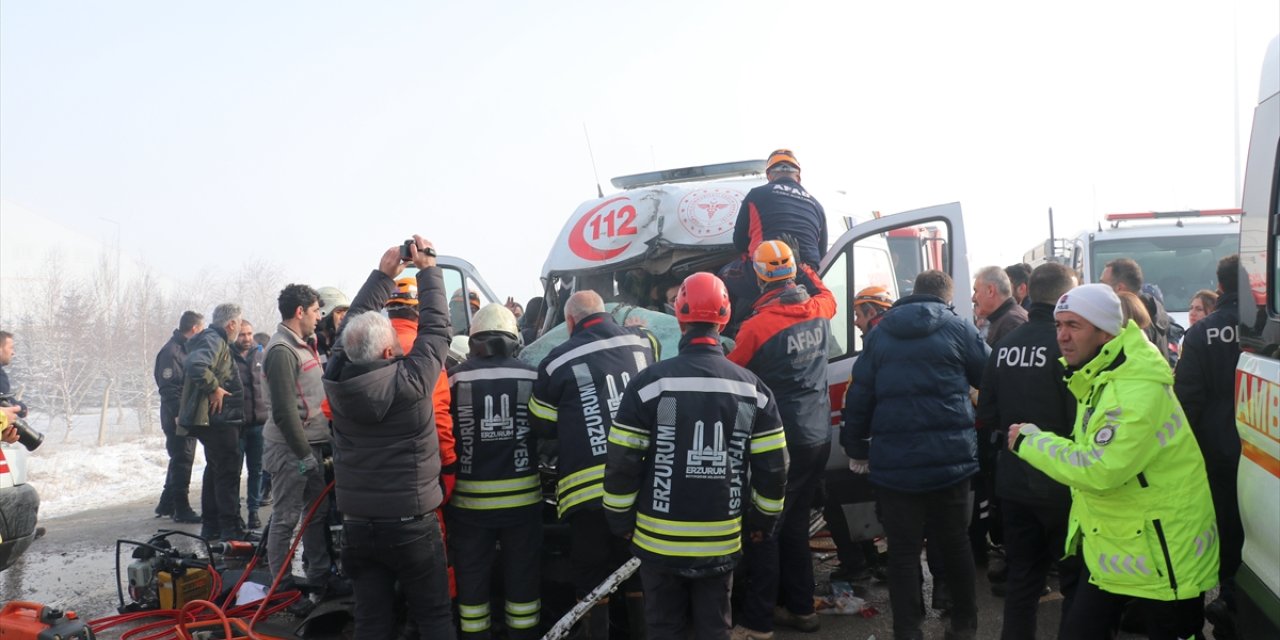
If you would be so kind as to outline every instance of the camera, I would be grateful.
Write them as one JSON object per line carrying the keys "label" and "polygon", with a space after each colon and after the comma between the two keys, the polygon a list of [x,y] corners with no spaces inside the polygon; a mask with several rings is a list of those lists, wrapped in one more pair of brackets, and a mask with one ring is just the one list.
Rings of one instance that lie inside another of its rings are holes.
{"label": "camera", "polygon": [[[415,241],[413,239],[405,240],[400,250],[400,258],[402,262],[412,262],[412,249],[415,245]],[[438,257],[436,252],[432,247],[428,247],[420,252],[429,257]]]}
{"label": "camera", "polygon": [[[24,419],[15,417],[10,425],[16,428],[19,438],[19,443],[29,451],[33,451],[43,443],[45,436],[41,433],[28,425]],[[13,402],[14,398],[13,394],[0,394],[0,407],[4,407],[15,406]]]}

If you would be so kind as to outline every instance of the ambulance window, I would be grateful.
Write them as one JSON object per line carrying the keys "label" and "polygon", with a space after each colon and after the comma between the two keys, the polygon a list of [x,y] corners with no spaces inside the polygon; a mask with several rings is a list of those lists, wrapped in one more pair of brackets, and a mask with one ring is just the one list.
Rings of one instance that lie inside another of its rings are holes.
{"label": "ambulance window", "polygon": [[[848,298],[851,302],[858,292],[870,286],[884,287],[895,301],[900,295],[899,278],[895,278],[895,265],[885,235],[876,235],[858,240],[853,247],[853,284]],[[860,352],[863,347],[862,332],[854,327],[853,352]],[[852,315],[854,311],[850,303],[848,312]],[[910,277],[914,279],[914,272]]]}
{"label": "ambulance window", "polygon": [[830,321],[832,339],[830,343],[828,358],[835,359],[848,353],[851,318],[850,302],[855,292],[848,290],[848,265],[847,252],[841,252],[832,260],[826,273],[822,276],[823,284],[830,290],[837,300],[837,308],[835,316]]}
{"label": "ambulance window", "polygon": [[467,335],[469,331],[469,324],[470,314],[467,308],[469,305],[461,303],[463,296],[464,277],[460,270],[450,267],[442,267],[445,291],[449,292],[449,309],[453,335]]}

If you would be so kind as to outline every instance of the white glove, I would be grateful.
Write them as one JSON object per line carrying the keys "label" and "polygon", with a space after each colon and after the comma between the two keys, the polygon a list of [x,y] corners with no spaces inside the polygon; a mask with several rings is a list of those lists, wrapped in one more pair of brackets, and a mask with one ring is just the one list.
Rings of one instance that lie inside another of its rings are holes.
{"label": "white glove", "polygon": [[849,466],[850,471],[859,475],[865,475],[869,473],[869,461],[865,460],[860,460],[850,459]]}

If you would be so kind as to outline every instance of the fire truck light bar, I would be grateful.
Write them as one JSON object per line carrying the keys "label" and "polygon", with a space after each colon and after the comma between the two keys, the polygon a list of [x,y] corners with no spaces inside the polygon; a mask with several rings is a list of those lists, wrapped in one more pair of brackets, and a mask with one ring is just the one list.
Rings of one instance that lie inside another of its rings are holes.
{"label": "fire truck light bar", "polygon": [[1216,216],[1242,216],[1242,209],[1235,209],[1197,210],[1168,212],[1112,213],[1105,216],[1106,221],[1173,218]]}

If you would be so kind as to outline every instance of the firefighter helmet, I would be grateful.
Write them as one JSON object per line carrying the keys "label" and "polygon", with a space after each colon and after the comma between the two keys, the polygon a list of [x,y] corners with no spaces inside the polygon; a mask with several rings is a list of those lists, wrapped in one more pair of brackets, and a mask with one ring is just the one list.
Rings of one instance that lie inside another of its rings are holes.
{"label": "firefighter helmet", "polygon": [[406,277],[395,280],[396,292],[392,294],[385,304],[386,307],[397,306],[418,306],[418,291],[416,277]]}
{"label": "firefighter helmet", "polygon": [[785,242],[778,240],[770,240],[761,243],[756,249],[753,255],[754,266],[758,279],[764,282],[775,282],[796,277],[796,265],[791,248]]}
{"label": "firefighter helmet", "polygon": [[475,335],[482,332],[495,331],[506,333],[514,337],[519,337],[519,332],[516,319],[513,313],[503,305],[496,303],[489,303],[476,312],[472,319],[470,335]]}
{"label": "firefighter helmet", "polygon": [[319,297],[321,317],[326,317],[335,311],[350,308],[350,300],[345,294],[335,287],[327,286],[320,288],[317,292]]}
{"label": "firefighter helmet", "polygon": [[675,301],[675,314],[678,321],[684,323],[709,323],[718,325],[718,330],[722,330],[730,319],[730,303],[728,293],[723,282],[714,274],[706,272],[698,272],[687,277],[681,285]]}

